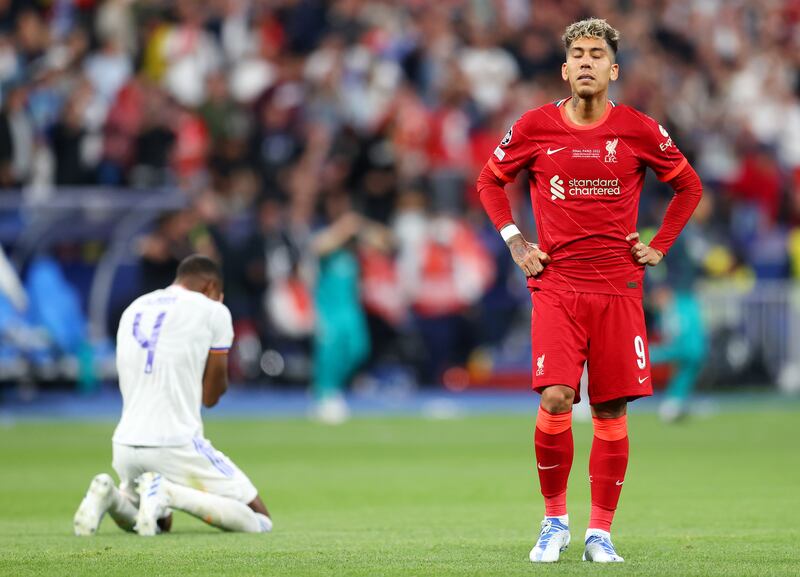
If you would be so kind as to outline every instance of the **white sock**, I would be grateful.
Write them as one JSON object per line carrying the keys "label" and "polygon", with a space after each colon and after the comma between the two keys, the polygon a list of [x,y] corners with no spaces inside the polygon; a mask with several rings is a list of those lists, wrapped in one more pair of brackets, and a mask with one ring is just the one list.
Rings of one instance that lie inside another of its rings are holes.
{"label": "white sock", "polygon": [[557,516],[549,516],[545,515],[546,520],[547,519],[556,519],[563,524],[568,526],[569,524],[569,516],[570,515],[566,514],[565,515]]}
{"label": "white sock", "polygon": [[255,512],[246,505],[233,499],[203,492],[195,489],[168,482],[165,486],[169,496],[171,507],[184,511],[200,519],[209,524],[229,531],[253,533],[269,532],[272,528],[272,523],[269,517]]}
{"label": "white sock", "polygon": [[588,539],[590,536],[595,535],[602,537],[609,538],[610,540],[610,533],[606,531],[600,529],[594,528],[588,528],[585,534],[585,539]]}
{"label": "white sock", "polygon": [[110,499],[108,514],[121,529],[128,531],[132,531],[135,523],[138,510],[131,497],[116,487],[113,487],[109,495]]}

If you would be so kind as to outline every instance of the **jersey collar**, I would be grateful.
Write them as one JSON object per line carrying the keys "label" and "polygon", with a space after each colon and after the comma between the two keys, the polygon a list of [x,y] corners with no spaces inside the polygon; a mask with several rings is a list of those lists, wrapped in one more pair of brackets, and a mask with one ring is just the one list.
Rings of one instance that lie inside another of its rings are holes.
{"label": "jersey collar", "polygon": [[566,103],[570,101],[573,97],[569,97],[558,102],[556,105],[560,109],[561,117],[564,123],[570,128],[578,130],[591,130],[600,126],[606,121],[615,105],[610,99],[607,102],[606,109],[602,117],[595,122],[594,123],[585,125],[577,124],[570,120],[566,112]]}

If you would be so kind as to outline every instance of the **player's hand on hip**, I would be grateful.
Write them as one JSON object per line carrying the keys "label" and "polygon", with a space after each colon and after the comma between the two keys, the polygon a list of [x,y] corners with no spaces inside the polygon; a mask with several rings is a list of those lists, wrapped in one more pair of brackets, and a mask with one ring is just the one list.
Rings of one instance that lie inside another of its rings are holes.
{"label": "player's hand on hip", "polygon": [[630,233],[625,239],[630,242],[635,240],[635,244],[631,248],[631,253],[638,263],[644,265],[655,266],[662,260],[664,256],[662,252],[639,241],[639,232]]}
{"label": "player's hand on hip", "polygon": [[508,240],[508,245],[513,259],[528,277],[536,276],[543,271],[545,265],[551,261],[551,257],[539,249],[538,245],[528,242],[520,235],[516,235]]}

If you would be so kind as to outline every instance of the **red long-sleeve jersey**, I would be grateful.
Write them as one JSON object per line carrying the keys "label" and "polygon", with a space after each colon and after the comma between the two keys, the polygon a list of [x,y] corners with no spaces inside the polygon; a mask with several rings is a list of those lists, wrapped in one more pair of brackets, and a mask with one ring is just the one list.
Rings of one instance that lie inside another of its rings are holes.
{"label": "red long-sleeve jersey", "polygon": [[666,254],[690,217],[700,199],[702,189],[699,179],[664,128],[651,118],[630,107],[609,102],[602,118],[590,125],[576,125],[570,121],[564,108],[570,98],[531,110],[522,116],[507,133],[479,177],[478,187],[483,205],[498,230],[514,220],[502,185],[514,180],[517,173],[526,167],[529,171],[531,196],[540,247],[553,260],[540,275],[529,279],[529,286],[574,291],[625,295],[640,297],[644,267],[636,262],[630,252],[631,243],[624,239],[636,229],[639,201],[647,167],[652,168],[660,180],[671,183],[677,193],[667,210],[663,225],[650,245]]}

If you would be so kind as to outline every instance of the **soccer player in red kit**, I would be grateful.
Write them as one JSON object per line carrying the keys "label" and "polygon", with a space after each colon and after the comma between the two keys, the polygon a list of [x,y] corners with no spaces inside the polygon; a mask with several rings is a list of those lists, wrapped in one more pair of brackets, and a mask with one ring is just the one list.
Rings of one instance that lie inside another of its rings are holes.
{"label": "soccer player in red kit", "polygon": [[[626,411],[628,401],[652,394],[646,332],[642,306],[642,285],[645,265],[656,266],[666,254],[695,209],[703,191],[700,180],[663,127],[643,113],[608,99],[608,83],[616,80],[620,71],[615,59],[620,34],[604,20],[590,19],[570,24],[564,35],[566,61],[562,66],[562,77],[571,87],[572,97],[528,111],[510,128],[479,177],[478,187],[484,208],[510,248],[513,259],[526,274],[532,298],[533,389],[542,394],[534,438],[538,474],[545,503],[545,516],[537,543],[529,554],[531,562],[555,562],[570,542],[565,492],[573,457],[571,414],[573,403],[579,402],[579,382],[585,362],[589,372],[589,399],[595,432],[590,456],[591,516],[585,539],[584,561],[621,562],[610,539],[610,528],[625,477],[629,452]],[[659,230],[649,245],[640,242],[636,229],[638,206],[647,167],[676,190]],[[527,242],[516,228],[504,188],[523,168],[528,170],[539,245]]]}

